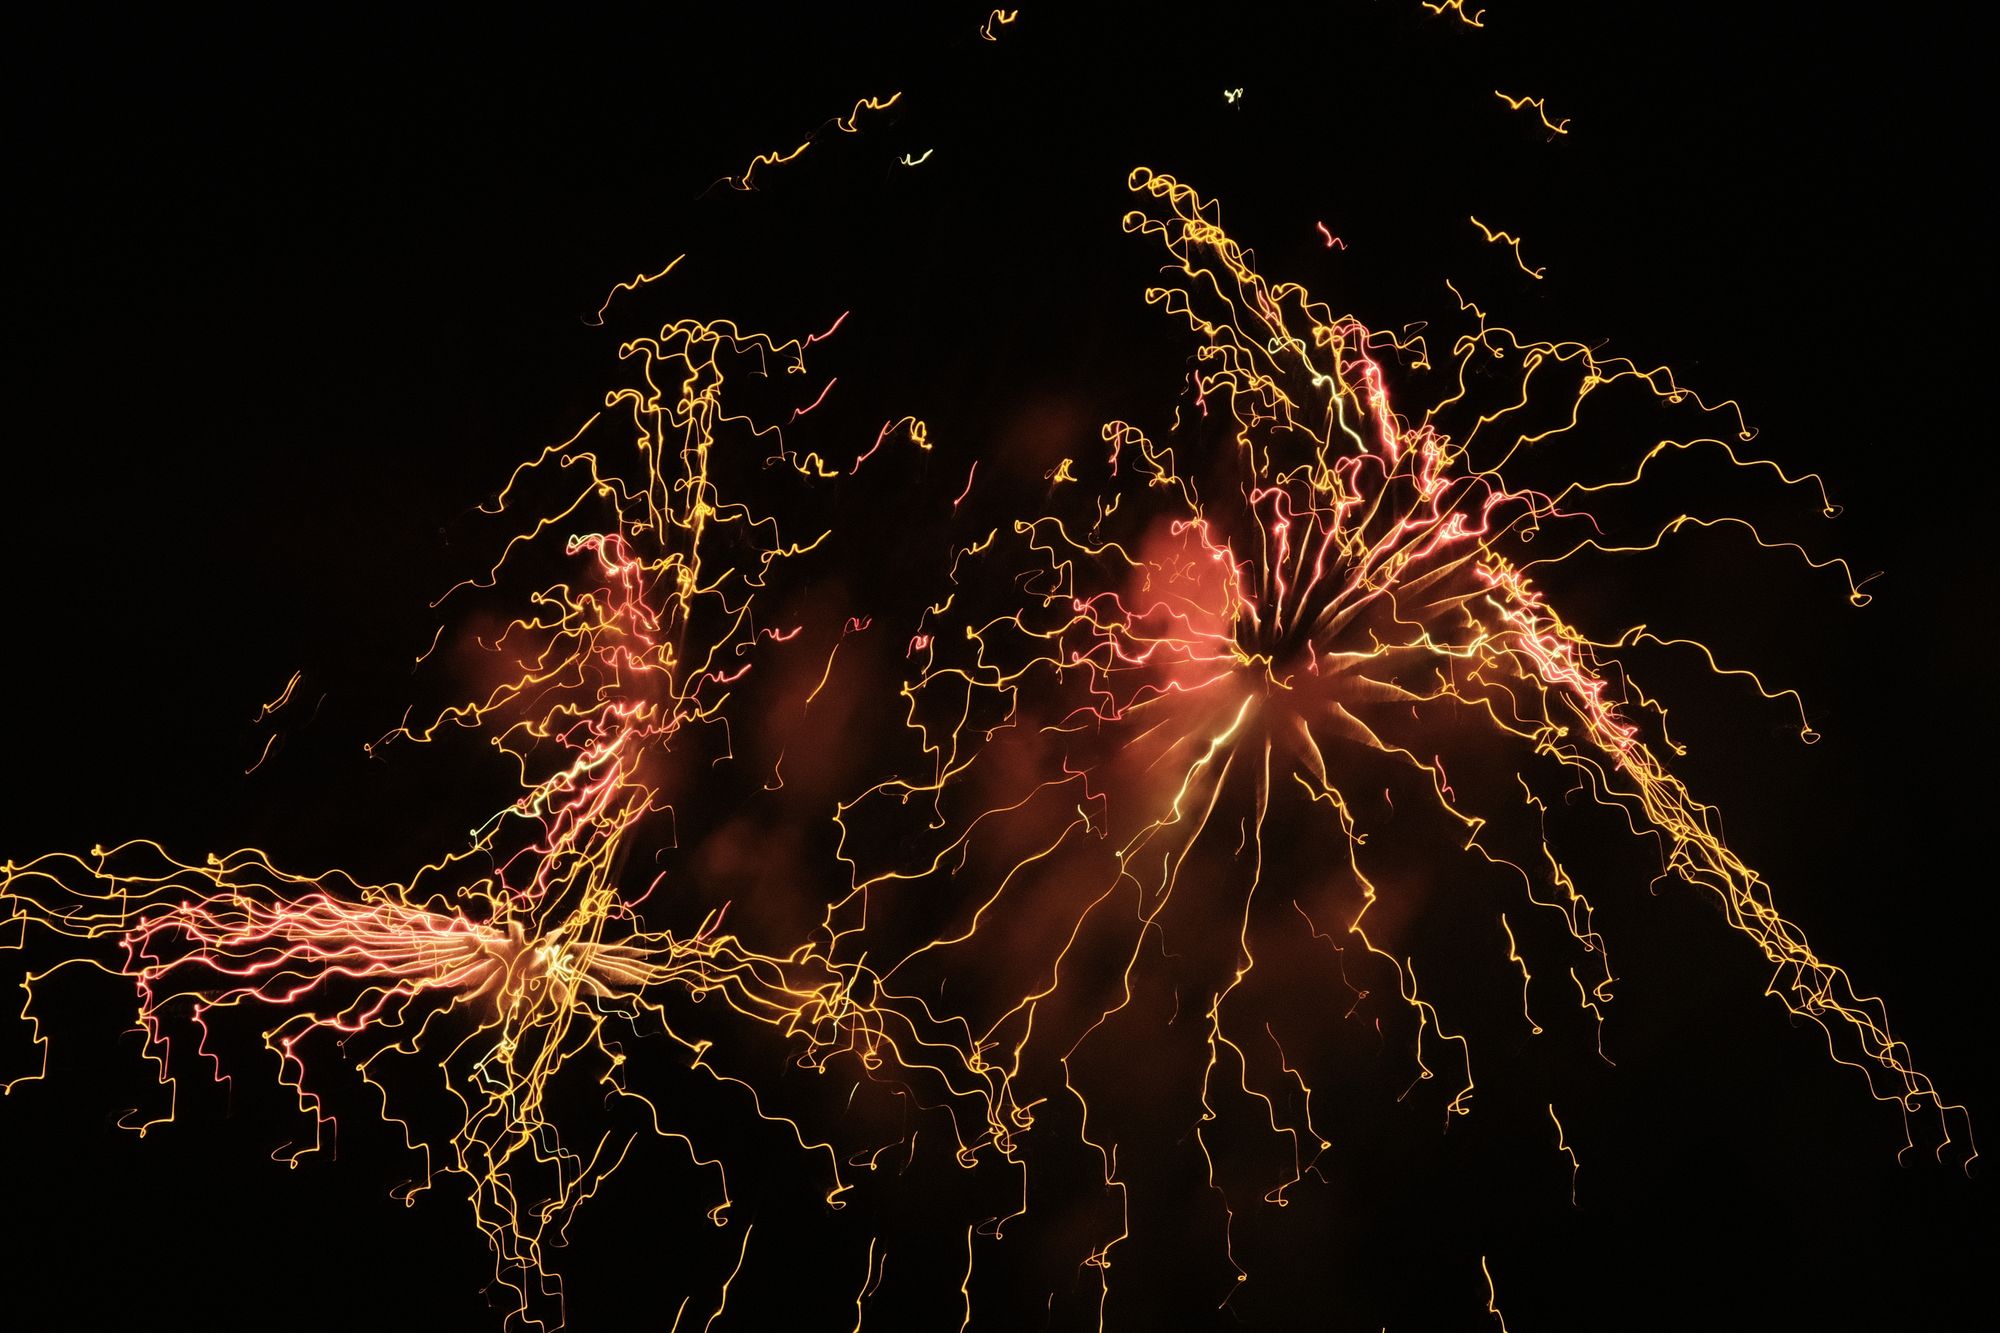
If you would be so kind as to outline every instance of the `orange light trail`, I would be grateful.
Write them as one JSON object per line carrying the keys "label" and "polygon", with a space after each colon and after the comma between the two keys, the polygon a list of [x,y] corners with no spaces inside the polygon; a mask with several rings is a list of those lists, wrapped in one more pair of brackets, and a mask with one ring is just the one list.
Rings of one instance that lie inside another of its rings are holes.
{"label": "orange light trail", "polygon": [[1517,264],[1521,271],[1538,280],[1544,277],[1546,269],[1538,267],[1530,267],[1520,255],[1520,239],[1504,231],[1490,228],[1475,217],[1470,217],[1469,221],[1480,231],[1484,240],[1490,243],[1505,245],[1510,249]]}
{"label": "orange light trail", "polygon": [[844,134],[858,134],[863,113],[879,113],[894,107],[903,95],[900,90],[883,98],[865,97],[858,100],[846,114],[828,120],[794,147],[788,150],[774,150],[756,155],[740,174],[720,178],[714,184],[725,184],[735,191],[748,192],[758,188],[753,178],[759,168],[781,166],[797,160],[813,145],[824,131],[830,127]]}
{"label": "orange light trail", "polygon": [[1558,122],[1550,121],[1544,98],[1529,96],[1516,97],[1495,89],[1494,96],[1507,105],[1510,110],[1518,111],[1527,108],[1533,108],[1542,125],[1554,135],[1567,135],[1570,122],[1568,117]]}

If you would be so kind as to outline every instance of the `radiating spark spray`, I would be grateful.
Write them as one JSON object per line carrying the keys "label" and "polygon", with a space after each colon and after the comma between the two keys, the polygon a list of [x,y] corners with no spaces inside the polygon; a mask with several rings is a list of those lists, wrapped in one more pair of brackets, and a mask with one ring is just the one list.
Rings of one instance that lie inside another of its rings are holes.
{"label": "radiating spark spray", "polygon": [[[542,588],[486,648],[503,673],[488,691],[383,739],[426,742],[459,728],[482,731],[519,771],[522,794],[475,831],[470,844],[398,883],[365,886],[344,873],[295,876],[256,849],[184,863],[153,842],[6,864],[0,878],[8,919],[52,936],[72,955],[133,985],[144,1048],[167,1090],[165,1111],[127,1122],[141,1133],[171,1117],[187,1059],[176,1038],[191,1033],[194,1058],[226,1077],[217,1023],[250,1014],[312,1130],[292,1164],[334,1132],[319,1061],[346,1064],[379,1094],[381,1113],[427,1163],[412,1198],[440,1171],[461,1177],[518,1318],[537,1327],[561,1318],[561,1286],[549,1255],[578,1209],[624,1161],[639,1133],[607,1126],[580,1147],[569,1147],[549,1105],[556,1087],[599,1087],[604,1105],[638,1103],[638,1120],[716,1175],[712,1219],[727,1223],[728,1178],[657,1102],[627,1082],[627,1039],[677,1044],[691,1066],[746,1092],[755,1115],[786,1126],[823,1172],[829,1205],[845,1191],[840,1157],[721,1066],[711,1038],[686,1031],[685,1001],[719,1000],[741,1018],[784,1034],[809,1067],[852,1054],[860,1078],[898,1068],[903,1016],[868,1012],[866,968],[834,969],[803,951],[766,954],[724,929],[721,909],[678,933],[645,925],[654,884],[627,878],[635,833],[667,817],[660,783],[696,732],[719,731],[732,685],[799,630],[759,627],[754,602],[777,568],[818,542],[787,543],[773,520],[722,494],[713,471],[719,449],[755,449],[754,468],[783,436],[724,403],[726,382],[778,368],[803,374],[805,342],[780,343],[723,323],[680,322],[620,349],[639,372],[581,432],[516,469],[491,512],[528,521],[486,573],[446,595],[512,588],[510,569],[563,528],[564,580]],[[410,1092],[428,1064],[449,1094],[442,1135],[422,1130],[439,1108]],[[43,1042],[34,1003],[47,971],[29,976],[25,1015]],[[597,443],[622,414],[631,438]],[[649,909],[673,906],[670,883]]]}
{"label": "radiating spark spray", "polygon": [[[1623,478],[1538,489],[1505,478],[1579,435],[1587,402],[1618,389],[1730,420],[1739,443],[1751,437],[1732,403],[1704,404],[1671,376],[1575,343],[1521,340],[1463,300],[1477,327],[1451,346],[1444,394],[1414,418],[1391,397],[1392,376],[1437,373],[1425,342],[1382,334],[1256,272],[1211,205],[1172,177],[1139,169],[1125,229],[1165,247],[1169,279],[1145,299],[1193,332],[1187,406],[1161,441],[1125,420],[1105,425],[1101,456],[1051,473],[1045,509],[976,537],[951,562],[952,590],[915,627],[904,700],[925,773],[869,787],[839,810],[854,889],[827,917],[831,955],[881,959],[881,996],[931,1012],[949,986],[976,1069],[991,1082],[996,1140],[1046,1118],[1052,1079],[1100,1161],[1120,1218],[1084,1261],[1102,1281],[1132,1224],[1118,1144],[1090,1090],[1092,1068],[1147,1031],[1137,1013],[1151,970],[1175,958],[1174,1023],[1191,1013],[1204,1031],[1205,1060],[1188,1116],[1231,1230],[1239,1201],[1209,1139],[1224,1104],[1244,1105],[1279,1141],[1285,1163],[1250,1186],[1277,1205],[1331,1145],[1282,1033],[1303,1023],[1297,986],[1281,990],[1282,1012],[1252,1012],[1261,950],[1325,941],[1346,978],[1342,931],[1404,1004],[1414,1090],[1442,1049],[1456,1068],[1444,1120],[1471,1111],[1474,1050],[1421,989],[1392,879],[1399,839],[1431,837],[1399,795],[1414,794],[1476,864],[1518,882],[1527,914],[1559,926],[1576,1003],[1600,1031],[1614,978],[1591,909],[1542,830],[1514,850],[1508,806],[1546,818],[1550,784],[1587,795],[1660,849],[1661,875],[1705,890],[1772,967],[1769,993],[1823,1030],[1835,1060],[1864,1072],[1873,1095],[1900,1106],[1907,1132],[1974,1156],[1962,1108],[1944,1100],[1891,1031],[1881,1003],[1816,954],[1760,876],[1724,845],[1717,816],[1661,764],[1665,712],[1634,685],[1618,653],[1641,635],[1595,641],[1562,617],[1528,571],[1612,552],[1653,550],[1684,529],[1739,529],[1775,549],[1748,523],[1680,516],[1632,546],[1606,545],[1580,497],[1639,485],[1647,462]],[[1302,854],[1270,839],[1267,817],[1278,801],[1320,813],[1320,848]],[[936,934],[889,952],[899,914],[926,912],[947,886],[968,905]],[[1528,1030],[1540,981],[1504,914],[1493,937],[1520,974]],[[1716,440],[1665,442],[1649,454],[1702,447],[1794,486],[1820,487]],[[880,828],[905,827],[900,860],[882,865]],[[1842,561],[1806,561],[1839,573],[1854,604],[1868,600]],[[1583,534],[1558,555],[1527,559],[1566,531]],[[896,822],[903,810],[922,812],[922,833]]]}

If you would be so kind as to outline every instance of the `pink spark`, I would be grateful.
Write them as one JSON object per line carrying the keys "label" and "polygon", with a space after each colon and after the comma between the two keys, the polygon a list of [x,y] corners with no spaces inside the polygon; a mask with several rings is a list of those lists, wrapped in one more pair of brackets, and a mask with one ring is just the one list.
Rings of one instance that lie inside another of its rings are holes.
{"label": "pink spark", "polygon": [[838,381],[838,376],[830,379],[813,402],[802,408],[794,409],[790,420],[794,422],[803,416],[817,408],[824,400]]}

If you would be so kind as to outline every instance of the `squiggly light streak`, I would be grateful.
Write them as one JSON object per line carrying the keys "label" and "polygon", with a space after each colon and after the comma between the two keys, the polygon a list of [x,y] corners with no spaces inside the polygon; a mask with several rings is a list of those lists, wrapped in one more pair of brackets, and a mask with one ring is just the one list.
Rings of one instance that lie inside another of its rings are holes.
{"label": "squiggly light streak", "polygon": [[657,272],[652,274],[637,273],[632,279],[614,284],[596,312],[583,323],[601,328],[605,322],[605,316],[611,305],[620,293],[636,291],[641,288],[664,279],[685,259],[685,255],[678,255]]}
{"label": "squiggly light streak", "polygon": [[1552,122],[1549,118],[1543,98],[1530,96],[1515,97],[1495,89],[1494,95],[1505,103],[1510,110],[1517,111],[1530,107],[1534,109],[1543,126],[1555,135],[1567,135],[1570,118],[1565,118],[1560,122]]}
{"label": "squiggly light streak", "polygon": [[1528,266],[1520,253],[1520,239],[1504,231],[1497,231],[1488,227],[1474,216],[1468,219],[1481,232],[1483,239],[1490,243],[1501,244],[1509,247],[1521,271],[1538,280],[1544,277],[1546,269]]}
{"label": "squiggly light streak", "polygon": [[739,175],[721,177],[715,184],[726,184],[732,189],[745,192],[757,189],[753,177],[758,168],[784,165],[796,160],[806,152],[826,128],[831,127],[842,133],[859,133],[862,112],[881,112],[893,107],[903,95],[900,90],[884,98],[865,97],[857,101],[847,114],[830,119],[791,150],[776,150],[756,155]]}

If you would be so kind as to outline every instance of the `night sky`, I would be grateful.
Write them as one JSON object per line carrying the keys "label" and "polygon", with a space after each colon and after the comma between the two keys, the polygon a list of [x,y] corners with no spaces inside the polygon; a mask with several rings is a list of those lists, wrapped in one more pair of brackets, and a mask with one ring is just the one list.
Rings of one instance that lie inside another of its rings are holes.
{"label": "night sky", "polygon": [[[1516,329],[1598,343],[1743,407],[1765,457],[1825,477],[1841,517],[1753,485],[1720,497],[1703,471],[1663,483],[1674,502],[1748,514],[1880,578],[1857,610],[1836,578],[1725,545],[1626,565],[1578,595],[1586,625],[1678,624],[1804,696],[1821,743],[1802,747],[1784,709],[1672,667],[1645,676],[1692,750],[1676,767],[1817,947],[1885,1001],[1916,1062],[1991,1135],[1988,895],[1993,632],[1985,604],[1991,243],[1978,195],[1991,116],[1975,99],[1971,20],[1848,18],[1832,6],[1491,4],[1481,30],[1398,0],[1219,9],[1197,20],[1134,5],[1088,20],[1032,9],[987,44],[980,9],[940,5],[525,19],[83,13],[18,20],[7,46],[12,424],[0,463],[10,795],[0,810],[0,857],[152,837],[184,857],[254,844],[285,866],[393,878],[450,846],[508,790],[474,753],[364,755],[425,688],[409,671],[439,623],[430,600],[492,558],[477,512],[521,458],[568,435],[619,378],[618,337],[690,313],[799,337],[853,311],[828,367],[888,387],[960,453],[923,484],[955,486],[965,457],[995,458],[1020,412],[1056,411],[1083,435],[1181,374],[1174,343],[1139,299],[1156,256],[1118,228],[1132,166],[1169,170],[1213,198],[1264,269],[1382,326],[1452,315],[1447,277]],[[1356,1141],[1336,1204],[1314,1205],[1228,1313],[1138,1295],[1112,1327],[1490,1329],[1476,1254],[1489,1254],[1509,1329],[1941,1326],[1992,1252],[1990,1171],[1896,1158],[1900,1120],[1763,991],[1762,964],[1700,895],[1638,880],[1589,884],[1621,983],[1605,1035],[1618,1064],[1571,1087],[1581,1207],[1561,1156],[1497,1161],[1461,1129]],[[409,1171],[363,1106],[343,1119],[339,1160],[270,1161],[295,1128],[252,1050],[230,1094],[189,1088],[179,1122],[139,1140],[112,1123],[152,1087],[115,986],[63,990],[50,1077],[0,1102],[5,1304],[39,1327],[492,1328],[489,1256],[448,1184],[408,1210],[387,1197]],[[575,1329],[667,1328],[683,1294],[705,1313],[736,1239],[684,1241],[678,1185],[637,1168],[584,1209],[562,1259]],[[838,1220],[797,1210],[774,1159],[743,1173],[761,1245],[721,1327],[848,1328],[868,1224],[921,1231],[924,1199],[887,1192]],[[899,104],[734,192],[718,179],[893,90]],[[869,1329],[958,1327],[955,1270],[870,1314]],[[296,669],[312,709],[259,769],[255,711]],[[619,300],[608,329],[587,324],[613,284],[687,254],[673,280]],[[901,571],[884,563],[847,581],[856,615],[893,603]],[[1571,132],[1555,139],[1492,95],[1539,94]],[[1466,224],[1469,213],[1520,236],[1535,282]],[[1172,1246],[1145,1251],[1129,1281],[1171,1293]],[[18,1024],[0,1047],[9,1074],[35,1059]]]}

